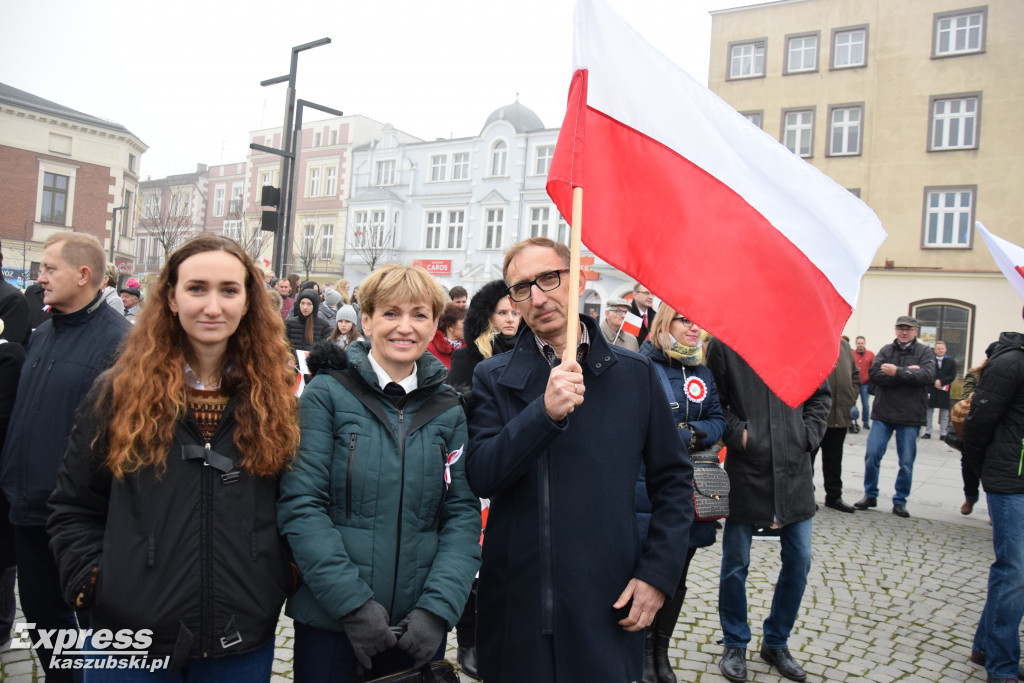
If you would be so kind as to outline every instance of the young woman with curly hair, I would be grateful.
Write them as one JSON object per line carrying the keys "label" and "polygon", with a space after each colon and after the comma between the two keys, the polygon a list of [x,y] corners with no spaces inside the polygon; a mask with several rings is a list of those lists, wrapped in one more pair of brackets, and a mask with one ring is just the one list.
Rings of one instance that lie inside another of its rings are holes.
{"label": "young woman with curly hair", "polygon": [[[117,669],[89,670],[86,681],[270,681],[277,616],[294,583],[287,548],[277,530],[275,515],[278,481],[299,443],[295,401],[291,393],[290,354],[279,315],[268,302],[259,271],[234,241],[206,234],[191,240],[170,256],[116,364],[98,379],[79,409],[54,494],[48,529],[67,601],[81,609],[91,607],[93,631],[151,630],[151,643],[137,643],[153,660],[166,657],[170,672]],[[99,640],[89,647],[105,649]]]}

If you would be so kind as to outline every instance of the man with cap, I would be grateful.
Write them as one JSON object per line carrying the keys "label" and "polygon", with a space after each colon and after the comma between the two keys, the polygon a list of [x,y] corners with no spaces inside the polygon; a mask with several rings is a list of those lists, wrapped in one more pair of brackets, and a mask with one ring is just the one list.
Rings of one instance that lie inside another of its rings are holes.
{"label": "man with cap", "polygon": [[911,489],[913,467],[916,456],[916,443],[920,427],[924,426],[928,408],[928,388],[933,384],[936,374],[935,354],[930,347],[917,341],[919,325],[915,318],[904,315],[898,317],[895,327],[896,339],[878,352],[869,371],[870,380],[877,388],[871,412],[872,428],[868,437],[865,456],[864,497],[853,505],[860,510],[877,507],[879,468],[890,438],[895,431],[899,470],[895,484],[892,513],[904,518],[910,516],[905,505]]}
{"label": "man with cap", "polygon": [[119,292],[123,308],[123,315],[131,324],[135,324],[141,295],[141,284],[133,278],[128,280],[120,287]]}
{"label": "man with cap", "polygon": [[610,344],[624,348],[631,351],[638,352],[639,346],[636,337],[629,333],[622,331],[621,327],[627,313],[630,309],[630,304],[622,298],[612,298],[607,301],[604,320],[600,324],[600,328],[605,338]]}

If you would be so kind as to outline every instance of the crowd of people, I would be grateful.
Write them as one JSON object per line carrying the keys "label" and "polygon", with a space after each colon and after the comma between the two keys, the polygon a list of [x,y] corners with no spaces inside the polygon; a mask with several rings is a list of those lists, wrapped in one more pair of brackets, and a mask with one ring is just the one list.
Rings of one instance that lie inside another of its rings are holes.
{"label": "crowd of people", "polygon": [[[873,354],[862,337],[838,340],[838,360],[828,379],[796,409],[783,403],[737,353],[637,283],[629,301],[610,298],[601,321],[584,314],[571,322],[569,289],[569,248],[545,238],[525,239],[506,252],[501,276],[470,295],[462,286],[446,291],[423,268],[389,264],[374,270],[350,295],[348,282],[320,283],[265,274],[230,238],[202,234],[172,253],[147,291],[134,278],[121,283],[95,237],[59,232],[45,242],[38,280],[43,305],[3,282],[0,293],[0,643],[11,636],[16,580],[25,618],[41,630],[151,631],[150,658],[166,658],[167,670],[66,669],[54,639],[33,640],[48,681],[270,681],[276,627],[282,607],[295,624],[294,673],[299,682],[359,682],[443,660],[449,631],[455,629],[461,671],[490,683],[532,681],[676,683],[667,650],[686,597],[687,571],[697,550],[723,539],[718,605],[724,649],[718,666],[728,681],[747,681],[747,588],[753,536],[778,535],[782,563],[759,648],[760,657],[790,681],[808,677],[788,648],[812,563],[813,469],[820,449],[827,507],[846,513],[877,507],[879,464],[894,433],[900,468],[891,512],[907,518],[917,439],[936,434],[962,450],[966,515],[984,487],[991,512],[996,559],[970,659],[987,667],[990,680],[1019,680],[1019,627],[1024,609],[1024,478],[1024,334],[1006,333],[987,350],[987,363],[968,372],[970,409],[962,421],[949,418],[957,366],[943,342],[922,343],[917,319],[899,316],[894,341]],[[732,492],[725,519],[698,518],[694,503],[694,461],[723,460]],[[842,498],[841,464],[848,430],[868,429],[863,498],[850,506]],[[95,637],[83,647],[100,651],[108,645]]]}

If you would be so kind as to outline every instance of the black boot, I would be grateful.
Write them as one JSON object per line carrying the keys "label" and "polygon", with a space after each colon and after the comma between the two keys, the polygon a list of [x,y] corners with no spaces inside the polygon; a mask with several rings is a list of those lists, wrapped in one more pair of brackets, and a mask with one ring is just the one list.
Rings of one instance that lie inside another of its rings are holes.
{"label": "black boot", "polygon": [[654,657],[654,624],[645,629],[644,664],[643,675],[638,683],[658,683],[655,670]]}
{"label": "black boot", "polygon": [[16,567],[12,566],[5,569],[0,569],[0,648],[5,645],[11,640],[11,630],[14,624],[16,613],[15,593],[16,573]]}
{"label": "black boot", "polygon": [[671,637],[678,620],[687,589],[683,586],[667,599],[658,612],[653,623],[654,637],[654,647],[653,656],[656,675],[656,683],[678,683],[667,653]]}

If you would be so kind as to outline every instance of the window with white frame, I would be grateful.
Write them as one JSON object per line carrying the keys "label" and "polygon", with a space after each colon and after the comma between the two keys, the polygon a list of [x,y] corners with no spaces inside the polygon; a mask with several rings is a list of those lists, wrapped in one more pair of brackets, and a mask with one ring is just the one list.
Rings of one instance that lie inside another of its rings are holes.
{"label": "window with white frame", "polygon": [[352,230],[353,239],[352,244],[356,246],[361,246],[364,242],[365,237],[368,229],[368,211],[357,211],[353,213]]}
{"label": "window with white frame", "polygon": [[378,161],[376,165],[376,182],[377,186],[387,186],[395,184],[396,180],[396,164],[395,160],[386,160],[382,161]]}
{"label": "window with white frame", "polygon": [[157,194],[147,194],[143,196],[143,219],[151,219],[158,218],[160,213],[160,196]]}
{"label": "window with white frame", "polygon": [[987,8],[983,7],[953,12],[936,13],[934,20],[934,48],[933,57],[954,56],[982,52],[985,48],[985,27],[987,15]]}
{"label": "window with white frame", "polygon": [[832,45],[832,68],[837,69],[862,67],[866,65],[867,43],[867,27],[857,27],[846,29],[838,29],[834,31]]}
{"label": "window with white frame", "polygon": [[441,243],[441,233],[443,229],[443,211],[429,211],[426,213],[425,230],[425,240],[424,249],[440,249]]}
{"label": "window with white frame", "polygon": [[465,180],[469,179],[469,152],[453,153],[452,172],[452,180]]}
{"label": "window with white frame", "polygon": [[330,132],[330,145],[338,145],[338,130],[332,129]]}
{"label": "window with white frame", "polygon": [[842,156],[859,155],[861,151],[861,146],[863,119],[863,105],[839,105],[831,108],[829,122],[830,126],[828,156]]}
{"label": "window with white frame", "polygon": [[925,188],[925,210],[923,246],[938,248],[962,248],[970,246],[970,237],[976,189],[972,187]]}
{"label": "window with white frame", "polygon": [[729,79],[760,77],[765,76],[765,55],[766,39],[729,44]]}
{"label": "window with white frame", "polygon": [[325,169],[325,183],[324,194],[328,197],[336,197],[336,177],[337,169],[332,166]]}
{"label": "window with white frame", "polygon": [[315,132],[314,135],[313,147],[317,147],[321,146],[322,136],[321,132]]}
{"label": "window with white frame", "polygon": [[316,236],[316,226],[311,223],[306,223],[303,227],[303,233],[302,237],[303,243],[301,248],[301,252],[304,258],[308,256],[315,256]]}
{"label": "window with white frame", "polygon": [[321,226],[320,258],[325,259],[329,259],[333,257],[334,245],[334,224],[325,224]]}
{"label": "window with white frame", "polygon": [[447,238],[447,249],[462,249],[465,227],[465,210],[448,210]]}
{"label": "window with white frame", "polygon": [[387,238],[386,211],[381,209],[371,211],[369,228],[366,238],[366,245],[378,248],[386,247]]}
{"label": "window with white frame", "polygon": [[180,205],[181,216],[191,216],[192,212],[192,204],[193,196],[191,190],[185,193],[182,193],[181,206]]}
{"label": "window with white frame", "polygon": [[789,74],[796,73],[817,71],[818,39],[818,34],[806,34],[787,37],[787,52],[785,73]]}
{"label": "window with white frame", "polygon": [[555,147],[554,145],[542,145],[537,147],[535,169],[535,174],[540,175],[546,175],[549,171],[551,162],[553,158]]}
{"label": "window with white frame", "polygon": [[508,146],[504,140],[498,140],[493,145],[491,149],[491,155],[490,176],[503,176],[507,175],[507,168]]}
{"label": "window with white frame", "polygon": [[214,201],[214,217],[224,217],[225,199],[225,190],[224,186],[219,186],[215,188]]}
{"label": "window with white frame", "polygon": [[309,178],[307,194],[308,197],[318,197],[321,193],[321,169],[318,167],[309,167]]}
{"label": "window with white frame", "polygon": [[277,170],[268,170],[260,172],[260,186],[276,186]]}
{"label": "window with white frame", "polygon": [[929,145],[930,151],[973,149],[978,148],[978,130],[980,118],[980,93],[956,96],[937,96],[932,98]]}
{"label": "window with white frame", "polygon": [[529,223],[530,237],[546,237],[555,241],[567,244],[569,240],[569,227],[556,208],[552,205],[530,207],[530,219]]}
{"label": "window with white frame", "polygon": [[232,195],[229,210],[230,215],[236,215],[242,212],[243,208],[243,193],[244,189],[241,184],[234,184],[232,187]]}
{"label": "window with white frame", "polygon": [[742,115],[750,122],[759,128],[763,128],[763,111],[756,111],[754,112],[742,112]]}
{"label": "window with white frame", "polygon": [[783,144],[794,153],[802,157],[811,157],[813,148],[813,129],[814,109],[801,109],[799,110],[783,110]]}
{"label": "window with white frame", "polygon": [[227,220],[223,222],[222,231],[223,236],[239,241],[241,238],[242,220]]}
{"label": "window with white frame", "polygon": [[435,182],[446,181],[446,176],[448,160],[447,154],[440,154],[438,155],[432,155],[430,162],[430,181]]}
{"label": "window with white frame", "polygon": [[485,210],[485,225],[483,249],[501,249],[504,218],[504,208],[489,208]]}
{"label": "window with white frame", "polygon": [[66,217],[69,182],[70,177],[47,172],[44,175],[41,218],[42,222],[64,224]]}
{"label": "window with white frame", "polygon": [[149,240],[147,236],[139,235],[135,238],[136,246],[136,258],[140,263],[144,263],[146,261],[148,254],[148,242]]}

